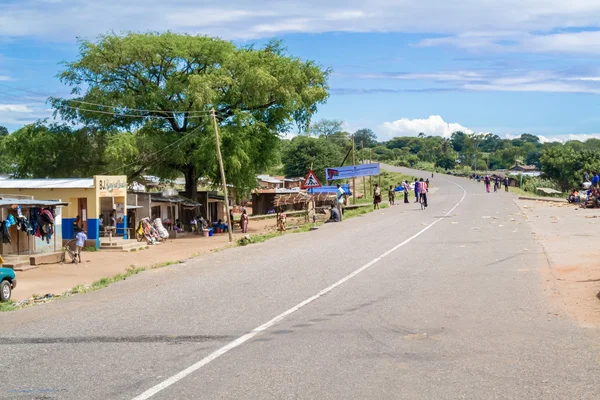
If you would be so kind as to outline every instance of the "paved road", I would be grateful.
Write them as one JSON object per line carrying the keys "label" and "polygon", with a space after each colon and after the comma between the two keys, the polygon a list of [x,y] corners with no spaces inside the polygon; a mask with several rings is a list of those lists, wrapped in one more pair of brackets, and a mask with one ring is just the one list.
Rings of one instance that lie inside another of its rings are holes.
{"label": "paved road", "polygon": [[145,399],[598,399],[600,388],[600,353],[598,330],[579,328],[547,299],[538,269],[546,260],[509,194],[485,194],[481,185],[446,176],[434,177],[429,209],[422,212],[416,204],[400,205],[361,217],[321,227],[318,231],[281,237],[265,243],[216,253],[179,265],[147,272],[97,292],[15,312],[0,314],[0,364],[4,377],[0,398],[31,399]]}

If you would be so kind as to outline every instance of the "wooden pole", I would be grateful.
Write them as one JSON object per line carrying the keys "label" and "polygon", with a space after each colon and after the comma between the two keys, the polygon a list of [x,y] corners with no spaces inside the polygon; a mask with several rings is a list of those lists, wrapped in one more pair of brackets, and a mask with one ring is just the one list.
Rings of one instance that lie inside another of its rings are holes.
{"label": "wooden pole", "polygon": [[227,189],[226,178],[223,163],[220,147],[220,143],[218,131],[218,127],[216,119],[216,114],[214,108],[210,111],[212,112],[213,125],[215,134],[215,139],[217,155],[220,171],[223,189],[224,191],[224,196],[226,207],[226,216],[228,223],[228,230],[229,242],[233,242],[232,229],[233,225],[230,217],[228,193]]}
{"label": "wooden pole", "polygon": [[[356,166],[355,151],[355,137],[356,136],[352,135],[352,159],[354,168]],[[353,205],[356,204],[356,177],[353,177],[353,197],[352,195],[353,201]]]}

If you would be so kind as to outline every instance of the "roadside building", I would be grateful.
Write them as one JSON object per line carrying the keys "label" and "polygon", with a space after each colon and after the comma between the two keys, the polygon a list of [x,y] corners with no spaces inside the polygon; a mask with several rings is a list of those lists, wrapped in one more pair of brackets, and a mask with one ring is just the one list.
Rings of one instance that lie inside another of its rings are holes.
{"label": "roadside building", "polygon": [[541,175],[541,171],[534,165],[516,165],[509,169],[509,173],[514,174],[520,174],[528,176],[537,176]]}
{"label": "roadside building", "polygon": [[116,235],[127,238],[127,180],[127,176],[110,176],[98,175],[91,178],[61,179],[8,179],[0,180],[0,195],[32,196],[34,200],[55,201],[69,203],[63,208],[61,218],[62,226],[61,231],[63,240],[75,238],[75,224],[79,215],[78,225],[87,233],[88,239],[96,241],[96,247],[100,246],[100,216],[103,215],[103,223],[105,227],[111,225],[110,214],[114,212]]}

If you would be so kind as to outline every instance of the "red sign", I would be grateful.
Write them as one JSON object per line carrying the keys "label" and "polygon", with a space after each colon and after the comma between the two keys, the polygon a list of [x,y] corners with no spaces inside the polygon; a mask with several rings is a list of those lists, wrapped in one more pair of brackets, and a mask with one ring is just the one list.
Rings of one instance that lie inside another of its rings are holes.
{"label": "red sign", "polygon": [[317,188],[322,186],[318,179],[312,170],[310,170],[307,175],[302,185],[302,189],[304,189]]}

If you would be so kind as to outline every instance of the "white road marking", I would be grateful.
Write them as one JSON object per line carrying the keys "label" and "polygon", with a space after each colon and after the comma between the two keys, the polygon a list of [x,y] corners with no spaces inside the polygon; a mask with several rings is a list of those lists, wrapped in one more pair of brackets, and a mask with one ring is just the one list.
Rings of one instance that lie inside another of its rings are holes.
{"label": "white road marking", "polygon": [[212,353],[203,359],[165,380],[134,398],[133,400],[146,400],[203,367],[229,351],[241,345],[272,326],[283,320],[283,319],[330,292],[378,262],[382,259],[421,235],[455,210],[462,202],[466,196],[466,190],[460,185],[450,181],[463,190],[463,195],[458,203],[443,216],[437,219],[412,236],[353,272],[326,288],[316,294],[284,312],[262,325],[254,329]]}

